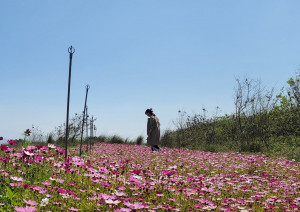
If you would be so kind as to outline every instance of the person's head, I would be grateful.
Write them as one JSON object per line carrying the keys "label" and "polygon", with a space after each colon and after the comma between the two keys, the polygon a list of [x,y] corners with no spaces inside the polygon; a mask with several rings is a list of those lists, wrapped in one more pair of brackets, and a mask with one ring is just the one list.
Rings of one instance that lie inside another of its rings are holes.
{"label": "person's head", "polygon": [[148,109],[145,111],[145,114],[149,117],[154,115],[155,116],[155,114],[153,112],[152,108]]}

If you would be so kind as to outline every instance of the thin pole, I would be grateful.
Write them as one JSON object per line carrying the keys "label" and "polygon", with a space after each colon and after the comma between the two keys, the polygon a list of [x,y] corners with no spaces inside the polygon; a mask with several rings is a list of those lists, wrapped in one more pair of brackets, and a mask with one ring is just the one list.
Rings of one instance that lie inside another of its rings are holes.
{"label": "thin pole", "polygon": [[69,110],[70,94],[71,77],[72,58],[73,54],[75,51],[75,50],[71,45],[68,49],[69,55],[70,55],[69,70],[68,88],[68,90],[67,105],[67,109],[66,124],[66,128],[65,145],[65,158],[67,158],[67,147],[69,132]]}
{"label": "thin pole", "polygon": [[83,132],[84,124],[85,120],[84,122],[85,118],[86,106],[87,101],[88,91],[90,87],[89,85],[86,85],[86,93],[85,102],[83,114],[82,126],[81,133],[81,137],[80,152],[80,157],[82,153],[82,146]]}
{"label": "thin pole", "polygon": [[92,115],[92,119],[90,121],[90,140],[91,138],[90,143],[90,151],[91,151],[93,140],[94,142],[93,134],[94,124],[93,126],[94,119]]}
{"label": "thin pole", "polygon": [[86,142],[87,145],[86,152],[88,152],[89,139],[88,141],[89,137],[88,139],[88,107],[86,107],[86,139],[87,137]]}

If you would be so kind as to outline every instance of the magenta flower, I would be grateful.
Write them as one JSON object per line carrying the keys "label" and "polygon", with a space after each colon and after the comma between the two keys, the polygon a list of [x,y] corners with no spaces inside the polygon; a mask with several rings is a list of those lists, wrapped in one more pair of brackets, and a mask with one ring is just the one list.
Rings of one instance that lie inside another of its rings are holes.
{"label": "magenta flower", "polygon": [[7,162],[9,162],[10,158],[2,157],[0,157],[0,161]]}
{"label": "magenta flower", "polygon": [[77,187],[77,184],[73,182],[68,182],[69,185]]}
{"label": "magenta flower", "polygon": [[199,204],[195,204],[194,207],[199,208],[203,207],[203,205]]}
{"label": "magenta flower", "polygon": [[9,148],[5,145],[1,144],[0,148],[4,151],[5,151]]}
{"label": "magenta flower", "polygon": [[22,207],[18,207],[16,205],[14,209],[19,212],[33,212],[37,210],[37,208],[35,207],[28,207],[30,206]]}
{"label": "magenta flower", "polygon": [[25,137],[26,136],[30,136],[31,132],[31,130],[30,129],[26,129],[24,132]]}
{"label": "magenta flower", "polygon": [[57,150],[60,154],[64,154],[65,150],[61,148],[57,147],[56,152]]}
{"label": "magenta flower", "polygon": [[17,142],[13,140],[7,140],[7,142],[11,145],[17,145]]}
{"label": "magenta flower", "polygon": [[170,176],[176,173],[174,172],[176,171],[170,170],[162,170],[162,173],[166,175]]}
{"label": "magenta flower", "polygon": [[46,159],[44,157],[36,156],[34,160],[36,161],[34,162],[38,162],[43,161]]}
{"label": "magenta flower", "polygon": [[0,137],[0,140],[3,140],[3,137]]}
{"label": "magenta flower", "polygon": [[65,193],[67,191],[65,190],[60,188],[56,191],[59,193]]}

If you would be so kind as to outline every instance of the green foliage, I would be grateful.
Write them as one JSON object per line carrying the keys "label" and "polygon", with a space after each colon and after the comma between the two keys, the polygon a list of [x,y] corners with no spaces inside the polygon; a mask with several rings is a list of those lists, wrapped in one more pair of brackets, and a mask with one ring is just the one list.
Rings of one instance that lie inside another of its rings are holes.
{"label": "green foliage", "polygon": [[104,135],[99,135],[101,136],[95,137],[95,142],[100,143],[104,142],[108,142],[109,140],[109,138],[108,137]]}
{"label": "green foliage", "polygon": [[235,93],[235,106],[236,112],[230,115],[218,116],[218,107],[215,115],[208,117],[206,109],[204,109],[202,114],[189,115],[179,110],[179,117],[176,124],[178,129],[174,131],[166,130],[162,136],[161,140],[162,146],[171,147],[197,149],[214,152],[226,151],[253,152],[261,152],[270,156],[285,157],[292,159],[300,160],[300,108],[299,104],[300,84],[300,76],[299,73],[296,77],[289,79],[287,83],[286,95],[283,88],[282,93],[273,98],[273,91],[268,91],[262,88],[262,83],[246,79],[243,81],[237,80],[237,87]]}
{"label": "green foliage", "polygon": [[144,137],[142,136],[138,136],[135,141],[135,142],[137,145],[141,145],[143,143]]}
{"label": "green foliage", "polygon": [[32,142],[28,141],[23,141],[21,144],[23,148],[24,146],[25,150],[27,147],[32,145]]}
{"label": "green foliage", "polygon": [[113,135],[111,138],[110,136],[109,143],[119,143],[120,144],[125,143],[125,140],[121,137],[117,135]]}
{"label": "green foliage", "polygon": [[18,205],[18,201],[16,201],[16,198],[18,194],[17,192],[13,192],[10,187],[6,186],[5,185],[6,191],[6,196],[9,201],[11,205]]}
{"label": "green foliage", "polygon": [[47,139],[47,143],[54,144],[55,142],[55,141],[52,134],[49,134]]}

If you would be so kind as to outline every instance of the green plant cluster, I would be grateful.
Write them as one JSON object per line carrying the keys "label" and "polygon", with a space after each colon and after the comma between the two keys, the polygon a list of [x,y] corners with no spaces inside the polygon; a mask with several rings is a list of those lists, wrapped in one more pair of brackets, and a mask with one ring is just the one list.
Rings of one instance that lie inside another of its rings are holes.
{"label": "green plant cluster", "polygon": [[167,130],[163,135],[161,141],[163,146],[172,147],[194,149],[201,149],[205,151],[218,152],[227,151],[250,152],[260,152],[268,156],[283,157],[300,161],[300,73],[297,73],[295,77],[288,80],[286,89],[284,87],[279,95],[274,96],[273,91],[265,91],[262,87],[260,83],[246,79],[242,82],[237,79],[237,87],[235,91],[235,106],[236,112],[229,115],[208,117],[206,110],[204,108],[202,114],[189,115],[179,110],[179,117],[177,121],[177,128],[175,131]]}
{"label": "green plant cluster", "polygon": [[[105,135],[99,135],[101,136],[92,137],[88,137],[83,139],[83,144],[86,144],[93,145],[96,143],[110,143],[129,144],[135,144],[139,145],[143,144],[144,138],[143,136],[139,136],[135,139],[124,138],[118,135],[107,136]],[[51,143],[56,145],[59,146],[64,147],[65,143],[65,137],[60,137],[60,138],[56,140],[50,135],[47,140],[47,143]],[[75,146],[80,145],[80,139],[69,139],[68,142],[68,146]],[[36,141],[34,144],[38,144]]]}

